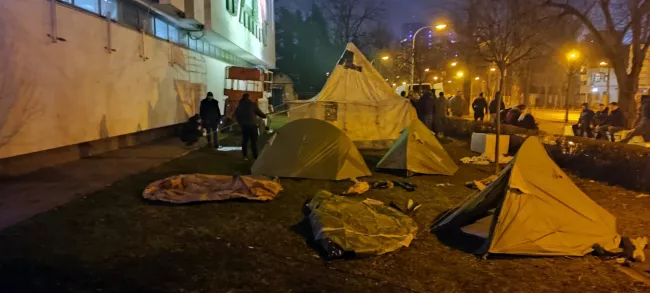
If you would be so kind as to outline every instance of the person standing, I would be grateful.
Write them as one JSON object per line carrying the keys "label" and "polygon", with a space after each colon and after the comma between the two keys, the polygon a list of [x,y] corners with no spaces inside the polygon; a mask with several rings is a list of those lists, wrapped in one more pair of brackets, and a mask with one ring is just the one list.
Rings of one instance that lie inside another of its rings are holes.
{"label": "person standing", "polygon": [[434,131],[434,122],[435,110],[436,106],[435,103],[435,99],[429,91],[424,91],[423,95],[420,98],[416,103],[416,109],[419,114],[419,119],[432,131]]}
{"label": "person standing", "polygon": [[219,107],[219,103],[214,97],[212,92],[208,92],[206,98],[201,101],[200,108],[200,115],[203,122],[203,126],[206,130],[207,134],[208,147],[219,148],[219,142],[218,137],[219,125],[221,121],[221,112]]}
{"label": "person standing", "polygon": [[588,103],[583,103],[581,106],[582,110],[577,124],[573,125],[572,128],[575,136],[582,136],[585,134],[589,137],[591,137],[592,127],[591,129],[592,124],[595,114],[589,107]]}
{"label": "person standing", "polygon": [[[491,101],[489,105],[490,121],[492,123],[496,123],[499,118],[497,107],[498,106],[497,102],[498,100],[499,102],[501,94],[499,90],[495,95],[493,100]],[[506,107],[505,108],[505,103],[501,100],[500,110],[503,111]]]}
{"label": "person standing", "polygon": [[637,125],[625,138],[620,141],[623,143],[627,143],[636,136],[643,136],[644,141],[646,142],[650,141],[650,95],[643,95],[641,98],[641,105],[639,108],[639,115],[640,119]]}
{"label": "person standing", "polygon": [[460,93],[459,91],[454,97],[449,100],[450,107],[452,115],[456,117],[462,117],[465,103],[463,98]]}
{"label": "person standing", "polygon": [[444,95],[444,92],[440,92],[437,99],[435,99],[435,105],[434,126],[434,130],[439,137],[444,136],[444,129],[446,124],[447,114],[447,106],[448,108],[447,100]]}
{"label": "person standing", "polygon": [[483,122],[484,120],[485,115],[487,112],[488,105],[483,93],[480,93],[478,97],[476,98],[472,104],[472,107],[474,111],[474,120],[477,121],[479,120]]}
{"label": "person standing", "polygon": [[240,125],[242,134],[242,152],[244,160],[248,160],[248,143],[250,142],[254,160],[257,159],[258,155],[257,143],[258,135],[258,128],[257,117],[264,118],[268,117],[259,109],[257,104],[250,100],[248,93],[245,93],[239,102],[234,114],[238,124]]}

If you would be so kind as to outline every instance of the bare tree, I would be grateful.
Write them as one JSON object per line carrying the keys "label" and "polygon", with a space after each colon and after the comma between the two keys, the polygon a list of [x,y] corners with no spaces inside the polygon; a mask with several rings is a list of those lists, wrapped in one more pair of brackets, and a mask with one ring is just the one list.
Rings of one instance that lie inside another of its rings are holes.
{"label": "bare tree", "polygon": [[[499,91],[504,94],[504,83],[507,71],[512,67],[522,61],[531,60],[540,56],[548,49],[549,36],[543,32],[551,25],[549,15],[538,6],[530,5],[530,0],[468,0],[466,8],[468,17],[473,19],[473,30],[470,37],[474,40],[478,53],[485,61],[496,65],[500,72]],[[497,118],[501,109],[502,95],[498,95],[497,108]],[[499,161],[499,139],[497,139],[495,161]],[[500,134],[501,128],[500,118],[496,120],[497,134]],[[497,163],[497,172],[499,168]]]}
{"label": "bare tree", "polygon": [[[639,77],[650,43],[650,1],[646,0],[583,0],[579,1],[569,0],[544,0],[543,5],[560,10],[562,14],[576,17],[586,27],[602,50],[604,55],[608,60],[615,73],[619,86],[619,102],[630,118],[627,123],[633,122],[631,126],[636,125],[640,119],[639,115],[633,116],[636,108],[634,98],[639,86]],[[630,46],[625,44],[629,40]]]}
{"label": "bare tree", "polygon": [[385,13],[384,4],[382,0],[328,0],[323,2],[323,7],[329,19],[330,25],[333,32],[333,43],[337,46],[343,46],[349,42],[357,42],[357,46],[361,48],[365,47],[368,41],[367,37],[372,29],[371,25],[376,23],[381,20]]}

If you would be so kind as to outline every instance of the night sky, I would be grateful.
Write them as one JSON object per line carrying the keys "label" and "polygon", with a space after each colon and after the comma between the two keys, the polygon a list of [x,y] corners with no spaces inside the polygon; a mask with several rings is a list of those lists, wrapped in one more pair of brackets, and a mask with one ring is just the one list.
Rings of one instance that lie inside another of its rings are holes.
{"label": "night sky", "polygon": [[[391,27],[395,34],[399,34],[402,23],[413,22],[429,23],[434,21],[436,6],[445,1],[446,0],[383,0],[386,4],[387,12]],[[286,7],[294,9],[300,9],[304,11],[308,11],[313,0],[278,0],[279,4]]]}

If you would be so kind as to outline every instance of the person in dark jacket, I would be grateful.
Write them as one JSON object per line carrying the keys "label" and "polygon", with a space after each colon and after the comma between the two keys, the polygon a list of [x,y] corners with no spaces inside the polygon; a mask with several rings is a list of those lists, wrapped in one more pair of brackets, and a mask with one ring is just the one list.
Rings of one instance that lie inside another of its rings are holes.
{"label": "person in dark jacket", "polygon": [[219,148],[218,133],[219,129],[218,128],[221,121],[221,112],[219,107],[219,103],[214,97],[212,92],[208,92],[206,98],[201,101],[200,108],[200,114],[203,125],[207,132],[208,147]]}
{"label": "person in dark jacket", "polygon": [[593,121],[593,126],[596,127],[606,124],[609,111],[609,107],[608,109],[605,104],[599,104],[599,109],[595,114]]}
{"label": "person in dark jacket", "polygon": [[588,103],[583,103],[581,106],[582,109],[578,123],[572,126],[573,130],[575,136],[581,136],[585,134],[589,137],[592,137],[592,124],[595,114],[589,107]]}
{"label": "person in dark jacket", "polygon": [[531,130],[537,130],[539,129],[534,117],[527,108],[523,105],[520,105],[524,108],[520,108],[521,112],[518,119],[516,126],[519,127]]}
{"label": "person in dark jacket", "polygon": [[439,137],[444,136],[444,130],[447,120],[447,111],[448,105],[447,100],[444,95],[444,92],[440,92],[438,96],[435,100],[435,105],[434,126],[434,130]]}
{"label": "person in dark jacket", "polygon": [[640,119],[637,125],[625,138],[620,141],[623,143],[627,143],[636,136],[643,136],[644,141],[646,142],[650,141],[650,95],[643,95],[641,98],[641,104],[639,108],[639,115]]}
{"label": "person in dark jacket", "polygon": [[610,107],[611,111],[609,113],[605,123],[596,127],[595,130],[597,134],[597,138],[602,139],[607,139],[607,133],[611,134],[609,138],[613,143],[615,133],[625,129],[625,119],[624,114],[616,102],[611,102]]}
{"label": "person in dark jacket", "polygon": [[198,114],[189,118],[187,122],[183,124],[181,131],[181,135],[180,137],[182,142],[183,142],[188,146],[195,144],[199,139],[202,134],[202,129],[200,116]]}
{"label": "person in dark jacket", "polygon": [[424,93],[416,103],[416,109],[419,114],[419,118],[422,122],[424,124],[432,131],[434,131],[434,118],[436,106],[435,103],[435,99],[428,90],[424,92]]}
{"label": "person in dark jacket", "polygon": [[248,143],[250,142],[254,160],[257,159],[258,155],[257,143],[258,135],[258,124],[257,117],[264,118],[268,117],[259,109],[257,104],[250,100],[249,94],[244,94],[237,107],[234,113],[238,124],[240,125],[242,134],[242,151],[244,159],[248,160]]}
{"label": "person in dark jacket", "polygon": [[516,126],[518,125],[519,119],[522,114],[525,107],[524,105],[519,105],[516,107],[514,107],[510,109],[506,115],[504,122],[506,124],[508,124]]}
{"label": "person in dark jacket", "polygon": [[474,111],[474,117],[475,121],[481,120],[483,123],[485,115],[488,111],[488,105],[483,93],[480,93],[478,97],[476,98],[472,104],[472,107]]}
{"label": "person in dark jacket", "polygon": [[[496,123],[498,109],[497,111],[497,101],[500,100],[501,93],[500,92],[496,92],[494,99],[490,102],[489,107],[488,107],[490,115],[491,123]],[[500,110],[502,111],[506,108],[505,103],[501,100]]]}

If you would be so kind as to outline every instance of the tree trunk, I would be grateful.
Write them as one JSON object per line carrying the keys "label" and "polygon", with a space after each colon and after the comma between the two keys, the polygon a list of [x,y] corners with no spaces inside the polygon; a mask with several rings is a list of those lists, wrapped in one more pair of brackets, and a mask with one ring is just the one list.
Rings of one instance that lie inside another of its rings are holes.
{"label": "tree trunk", "polygon": [[639,119],[638,115],[637,104],[641,104],[635,101],[635,97],[637,89],[634,89],[634,83],[627,81],[619,82],[619,104],[620,108],[624,111],[626,120],[627,127],[631,129],[631,128],[635,127]]}
{"label": "tree trunk", "polygon": [[499,91],[500,93],[497,98],[496,124],[496,130],[495,159],[496,173],[500,173],[499,156],[500,141],[501,125],[500,117],[501,107],[501,103],[503,94],[505,74],[505,68],[500,68],[500,74]]}

